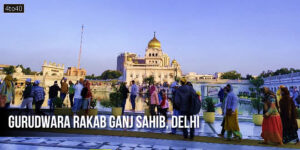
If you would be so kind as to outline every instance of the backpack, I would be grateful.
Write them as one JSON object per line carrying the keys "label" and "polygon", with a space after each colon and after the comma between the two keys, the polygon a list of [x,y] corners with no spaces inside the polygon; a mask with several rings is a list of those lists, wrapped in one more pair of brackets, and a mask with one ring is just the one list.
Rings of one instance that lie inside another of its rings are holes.
{"label": "backpack", "polygon": [[201,102],[198,96],[194,90],[192,91],[191,92],[191,103],[190,107],[191,105],[190,113],[193,115],[195,115],[199,113],[201,108]]}

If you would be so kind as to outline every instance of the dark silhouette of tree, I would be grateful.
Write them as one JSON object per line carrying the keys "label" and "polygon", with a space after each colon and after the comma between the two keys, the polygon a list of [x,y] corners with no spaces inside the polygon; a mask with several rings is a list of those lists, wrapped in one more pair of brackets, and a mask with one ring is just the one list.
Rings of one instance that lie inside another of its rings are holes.
{"label": "dark silhouette of tree", "polygon": [[11,66],[3,68],[3,72],[8,75],[13,74],[15,71],[15,67],[14,66]]}
{"label": "dark silhouette of tree", "polygon": [[221,79],[233,79],[231,80],[237,79],[241,79],[241,74],[236,71],[230,71],[223,73],[221,77]]}

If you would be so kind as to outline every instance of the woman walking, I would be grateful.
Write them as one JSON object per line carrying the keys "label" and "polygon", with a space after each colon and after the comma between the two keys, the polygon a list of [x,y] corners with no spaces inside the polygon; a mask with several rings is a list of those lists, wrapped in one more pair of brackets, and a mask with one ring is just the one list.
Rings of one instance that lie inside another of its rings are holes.
{"label": "woman walking", "polygon": [[297,142],[299,141],[297,132],[298,128],[296,118],[297,120],[297,114],[296,107],[291,97],[290,96],[288,89],[286,87],[282,87],[281,89],[281,93],[282,97],[280,101],[280,114],[282,122],[283,130],[283,143],[285,144],[289,142],[294,140]]}
{"label": "woman walking", "polygon": [[156,114],[155,109],[155,106],[156,108],[158,104],[159,106],[159,101],[157,88],[154,86],[156,85],[152,85],[150,89],[150,112],[151,116],[157,115]]}
{"label": "woman walking", "polygon": [[262,90],[262,92],[264,95],[263,101],[264,105],[264,115],[262,127],[262,131],[261,135],[264,140],[265,141],[261,144],[267,144],[270,142],[275,143],[281,145],[283,145],[282,140],[282,124],[280,116],[278,110],[276,106],[276,97],[274,93],[267,88],[265,86]]}

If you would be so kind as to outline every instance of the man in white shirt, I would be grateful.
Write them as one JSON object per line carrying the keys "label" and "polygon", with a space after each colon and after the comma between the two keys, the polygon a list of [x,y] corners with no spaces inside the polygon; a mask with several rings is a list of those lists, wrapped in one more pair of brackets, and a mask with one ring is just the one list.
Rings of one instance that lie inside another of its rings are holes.
{"label": "man in white shirt", "polygon": [[74,86],[75,91],[74,96],[74,103],[72,109],[72,110],[74,114],[75,116],[80,109],[82,104],[82,99],[81,92],[83,88],[83,84],[84,80],[82,78],[78,81],[80,82]]}

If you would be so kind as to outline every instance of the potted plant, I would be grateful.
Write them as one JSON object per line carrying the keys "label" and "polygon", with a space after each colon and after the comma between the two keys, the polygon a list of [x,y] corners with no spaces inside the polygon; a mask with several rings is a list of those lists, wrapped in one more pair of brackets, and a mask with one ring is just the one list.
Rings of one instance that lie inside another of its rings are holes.
{"label": "potted plant", "polygon": [[205,122],[209,123],[213,123],[215,120],[215,108],[213,100],[211,97],[206,97],[203,102],[202,104],[203,108],[205,111],[203,113],[203,117],[205,121]]}
{"label": "potted plant", "polygon": [[113,92],[109,94],[109,100],[103,100],[101,101],[101,105],[104,107],[108,107],[112,108],[112,115],[117,116],[121,116],[122,114],[122,98],[121,94],[118,90],[115,92]]}
{"label": "potted plant", "polygon": [[254,89],[250,91],[256,91],[251,93],[251,96],[255,96],[257,98],[253,98],[251,102],[252,102],[252,104],[253,108],[257,110],[257,114],[254,114],[253,116],[253,120],[254,124],[259,126],[262,125],[263,117],[264,116],[260,114],[260,110],[261,111],[263,106],[260,99],[261,99],[260,94],[260,87],[264,84],[264,80],[261,77],[258,77],[251,79],[250,82],[254,87]]}
{"label": "potted plant", "polygon": [[252,106],[256,111],[257,109],[257,114],[253,114],[253,123],[258,126],[261,126],[263,121],[263,116],[264,115],[260,114],[261,109],[262,111],[263,105],[261,102],[260,98],[254,98],[252,99],[251,100]]}
{"label": "potted plant", "polygon": [[111,103],[112,109],[112,115],[117,116],[121,116],[122,114],[122,97],[120,92],[119,91],[115,91],[117,92],[110,93],[109,98]]}
{"label": "potted plant", "polygon": [[57,115],[72,115],[73,113],[72,114],[72,109],[70,108],[63,108],[64,104],[63,106],[63,102],[61,98],[57,97],[53,100],[54,110],[54,114]]}
{"label": "potted plant", "polygon": [[[94,116],[98,114],[98,109],[95,109],[97,102],[97,100],[95,99],[93,100],[91,100],[90,103],[90,107],[88,111],[88,115],[92,115],[91,116],[93,115]],[[85,111],[84,110],[80,110],[79,114],[81,115],[85,115]]]}

